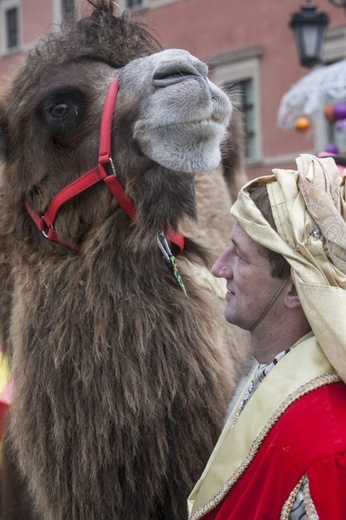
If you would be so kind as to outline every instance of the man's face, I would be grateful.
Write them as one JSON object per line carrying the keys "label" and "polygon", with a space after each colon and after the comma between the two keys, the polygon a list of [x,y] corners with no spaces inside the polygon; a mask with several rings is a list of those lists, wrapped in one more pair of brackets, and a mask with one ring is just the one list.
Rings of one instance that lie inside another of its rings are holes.
{"label": "man's face", "polygon": [[[263,248],[251,239],[238,223],[233,228],[230,245],[224,251],[212,267],[212,273],[217,277],[222,277],[226,279],[227,285],[225,317],[227,321],[249,331],[270,303],[282,284],[282,280],[272,276],[270,262]],[[274,319],[276,311],[276,303],[265,318]]]}

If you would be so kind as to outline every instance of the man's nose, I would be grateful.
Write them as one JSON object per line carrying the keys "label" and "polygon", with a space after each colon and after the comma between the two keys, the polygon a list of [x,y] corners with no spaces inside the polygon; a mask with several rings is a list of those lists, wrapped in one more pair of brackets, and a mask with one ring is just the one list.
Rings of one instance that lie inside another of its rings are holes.
{"label": "man's nose", "polygon": [[216,261],[212,267],[211,270],[212,274],[216,277],[224,278],[228,278],[232,277],[232,270],[230,264],[230,263],[225,261],[224,254],[222,254]]}

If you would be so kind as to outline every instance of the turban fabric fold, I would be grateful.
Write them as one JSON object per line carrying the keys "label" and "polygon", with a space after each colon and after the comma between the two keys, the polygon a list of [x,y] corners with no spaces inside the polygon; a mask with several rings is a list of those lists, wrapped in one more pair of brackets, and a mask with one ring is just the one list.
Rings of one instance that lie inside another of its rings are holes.
{"label": "turban fabric fold", "polygon": [[[241,190],[231,212],[239,224],[252,239],[263,246],[284,256],[290,265],[292,278],[297,290],[304,311],[314,333],[325,354],[342,379],[346,382],[346,222],[345,177],[341,175],[333,159],[329,158],[321,159],[311,155],[305,154],[297,158],[297,171],[277,169],[273,170],[273,174],[250,181]],[[271,208],[277,231],[273,229],[252,200],[249,194],[249,187],[266,184]]]}

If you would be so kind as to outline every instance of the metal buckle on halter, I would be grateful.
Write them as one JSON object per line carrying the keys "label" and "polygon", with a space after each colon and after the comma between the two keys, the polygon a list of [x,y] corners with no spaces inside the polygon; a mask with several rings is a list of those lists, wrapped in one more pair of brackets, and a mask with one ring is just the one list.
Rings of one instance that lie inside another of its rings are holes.
{"label": "metal buckle on halter", "polygon": [[109,162],[111,166],[112,172],[115,178],[116,177],[117,177],[116,171],[114,163],[111,156],[110,158],[109,156]]}
{"label": "metal buckle on halter", "polygon": [[160,249],[164,256],[165,260],[169,263],[170,263],[170,258],[172,257],[172,253],[169,246],[168,242],[163,232],[161,232],[157,234],[157,242]]}
{"label": "metal buckle on halter", "polygon": [[157,243],[160,249],[163,254],[164,258],[176,281],[179,287],[181,288],[185,295],[187,295],[186,287],[178,271],[176,259],[172,253],[170,248],[169,243],[165,236],[163,232],[157,233]]}
{"label": "metal buckle on halter", "polygon": [[41,231],[43,236],[48,239],[50,239],[49,234],[50,230],[54,230],[54,226],[52,224],[51,226],[47,226],[46,229]]}

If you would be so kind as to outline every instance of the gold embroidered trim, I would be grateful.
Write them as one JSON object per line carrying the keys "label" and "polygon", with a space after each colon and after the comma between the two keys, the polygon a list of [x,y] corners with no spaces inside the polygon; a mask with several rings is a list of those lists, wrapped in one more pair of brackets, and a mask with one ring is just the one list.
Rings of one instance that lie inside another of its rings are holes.
{"label": "gold embroidered trim", "polygon": [[307,477],[305,475],[303,482],[303,488],[304,504],[306,511],[306,516],[308,520],[319,520],[319,516],[316,509],[311,496],[310,494],[309,481]]}
{"label": "gold embroidered trim", "polygon": [[296,498],[298,492],[301,486],[304,479],[304,477],[302,477],[298,483],[291,492],[283,507],[280,517],[280,520],[289,520],[290,513]]}
{"label": "gold embroidered trim", "polygon": [[[213,509],[221,502],[248,467],[255,456],[261,445],[271,429],[288,407],[301,397],[322,386],[340,381],[341,379],[335,371],[327,373],[312,380],[306,384],[301,386],[294,392],[287,397],[272,416],[257,438],[253,442],[248,455],[237,469],[215,496],[193,514],[189,516],[189,520],[198,520],[208,513]],[[311,519],[316,520],[316,518],[311,517]]]}

